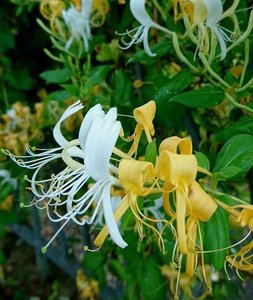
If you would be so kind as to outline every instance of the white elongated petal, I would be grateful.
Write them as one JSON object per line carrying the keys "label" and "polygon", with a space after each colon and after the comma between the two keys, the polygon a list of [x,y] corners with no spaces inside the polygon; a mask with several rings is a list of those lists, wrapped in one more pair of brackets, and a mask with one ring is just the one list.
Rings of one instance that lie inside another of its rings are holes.
{"label": "white elongated petal", "polygon": [[[60,119],[55,126],[53,130],[53,135],[55,140],[61,147],[65,147],[69,142],[70,141],[66,140],[64,136],[62,135],[60,127],[61,127],[62,122],[75,113],[83,108],[83,104],[82,104],[79,99],[78,101],[69,107],[63,114]],[[69,149],[68,148],[68,153],[71,155],[79,157],[83,157],[83,154],[81,150],[77,147],[73,147]]]}
{"label": "white elongated petal", "polygon": [[221,51],[221,56],[220,60],[222,60],[226,57],[227,51],[227,47],[225,42],[223,36],[218,28],[214,27],[212,29],[217,37],[217,39],[218,39]]}
{"label": "white elongated petal", "polygon": [[156,56],[156,53],[153,53],[150,48],[149,46],[148,39],[148,30],[149,30],[148,28],[144,28],[143,35],[143,41],[144,49],[147,55],[150,55],[148,56],[152,57]]}
{"label": "white elongated petal", "polygon": [[104,216],[106,224],[108,228],[108,230],[112,239],[119,247],[124,248],[128,245],[127,244],[123,239],[120,233],[118,228],[114,217],[113,210],[111,202],[111,198],[110,193],[111,184],[109,183],[105,188],[103,192],[102,198],[103,204]]}
{"label": "white elongated petal", "polygon": [[93,0],[82,0],[81,5],[81,12],[82,16],[86,19],[89,19],[90,17],[92,8]]}
{"label": "white elongated petal", "polygon": [[159,30],[169,33],[169,31],[165,28],[161,26],[152,20],[147,12],[145,8],[145,0],[130,0],[130,8],[131,12],[137,21],[143,26],[149,29],[151,27],[153,27]]}
{"label": "white elongated petal", "polygon": [[93,123],[97,118],[101,118],[104,117],[105,114],[100,104],[96,104],[98,105],[93,106],[86,114],[84,118],[80,127],[79,134],[79,140],[80,146],[83,151],[85,151],[85,144],[87,137],[87,135]]}
{"label": "white elongated petal", "polygon": [[222,1],[220,0],[204,0],[205,5],[207,9],[207,17],[206,22],[207,26],[216,26],[219,21],[220,21],[222,17],[223,9]]}
{"label": "white elongated petal", "polygon": [[147,27],[151,27],[152,26],[154,22],[153,21],[150,17],[146,11],[145,6],[145,0],[130,0],[130,8],[131,12],[137,21],[143,25]]}
{"label": "white elongated petal", "polygon": [[88,172],[93,179],[97,181],[103,178],[108,178],[109,174],[109,163],[112,153],[114,147],[119,136],[121,128],[121,123],[115,120],[116,118],[116,110],[111,108],[105,117],[97,120],[93,123],[89,132],[87,138],[85,145],[85,149],[84,158],[87,169]]}

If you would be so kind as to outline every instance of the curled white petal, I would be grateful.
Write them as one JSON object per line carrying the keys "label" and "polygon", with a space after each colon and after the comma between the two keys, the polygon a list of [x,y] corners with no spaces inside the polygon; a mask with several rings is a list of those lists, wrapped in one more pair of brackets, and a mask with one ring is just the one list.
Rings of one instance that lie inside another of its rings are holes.
{"label": "curled white petal", "polygon": [[[138,27],[125,33],[120,33],[122,45],[118,45],[122,49],[126,49],[130,48],[133,44],[137,44],[143,42],[145,52],[151,57],[157,55],[154,53],[152,53],[148,43],[148,33],[150,28],[152,27],[165,32],[171,34],[171,32],[165,28],[161,26],[152,20],[146,11],[145,6],[145,0],[130,0],[130,8],[131,12],[135,18],[141,25]],[[126,35],[127,37],[128,35],[129,41],[126,40]]]}
{"label": "curled white petal", "polygon": [[[62,122],[75,113],[83,108],[83,104],[79,100],[76,102],[67,109],[63,114],[60,119],[56,124],[54,127],[53,131],[53,135],[56,142],[62,147],[66,146],[67,145],[69,141],[65,139],[65,138],[62,134],[60,129]],[[77,147],[72,147],[72,148],[67,151],[71,154],[71,155],[79,157],[83,157],[83,154],[81,150]]]}
{"label": "curled white petal", "polygon": [[90,129],[93,122],[98,118],[100,118],[104,116],[105,114],[100,104],[98,104],[89,109],[84,118],[80,127],[79,134],[79,138],[80,146],[83,151],[85,151],[84,146],[85,148],[85,142],[87,138],[87,135]]}

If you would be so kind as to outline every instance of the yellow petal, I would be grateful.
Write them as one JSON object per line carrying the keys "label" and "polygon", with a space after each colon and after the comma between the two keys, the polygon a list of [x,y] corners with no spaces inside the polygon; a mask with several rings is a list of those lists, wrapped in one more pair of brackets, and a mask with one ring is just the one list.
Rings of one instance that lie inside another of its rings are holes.
{"label": "yellow petal", "polygon": [[203,1],[204,0],[191,0],[191,3],[192,1],[194,7],[193,10],[193,24],[199,25],[204,23],[207,17],[207,9]]}
{"label": "yellow petal", "polygon": [[176,190],[176,215],[177,225],[178,243],[178,247],[180,252],[184,254],[188,254],[189,253],[187,244],[186,235],[185,221],[186,211],[186,201],[187,203],[185,187],[183,186],[179,186]]}
{"label": "yellow petal", "polygon": [[133,114],[136,121],[136,122],[142,126],[147,136],[150,135],[152,135],[153,136],[155,132],[153,124],[153,120],[155,116],[156,108],[156,106],[155,101],[152,100],[145,104],[135,109],[134,108]]}
{"label": "yellow petal", "polygon": [[118,171],[119,179],[120,182],[124,189],[137,195],[143,195],[144,191],[144,185],[146,181],[151,181],[154,177],[154,167],[152,163],[143,161],[139,161],[131,159],[122,159],[120,162]]}
{"label": "yellow petal", "polygon": [[180,183],[185,183],[187,186],[193,183],[196,177],[197,171],[197,163],[196,159],[194,155],[189,155],[177,154],[169,152],[170,151],[163,150],[160,154],[157,161],[155,169],[157,176],[162,180],[170,182],[172,185],[176,186]]}
{"label": "yellow petal", "polygon": [[190,210],[191,210],[193,215],[197,217],[199,219],[205,222],[209,220],[217,208],[217,204],[215,202],[201,187],[195,180],[191,185],[189,189],[189,198],[191,207]]}
{"label": "yellow petal", "polygon": [[191,278],[194,274],[196,263],[196,254],[194,253],[189,252],[187,255],[186,260],[186,274],[188,274]]}
{"label": "yellow petal", "polygon": [[172,136],[162,141],[159,147],[159,153],[160,153],[164,150],[166,150],[174,153],[178,153],[178,149],[180,154],[192,154],[192,142],[190,138],[180,138],[176,136]]}
{"label": "yellow petal", "polygon": [[[241,212],[240,216],[241,220],[241,224],[243,227],[247,225],[252,231],[253,229],[253,209],[248,208],[244,208]],[[252,205],[251,208],[253,207]]]}

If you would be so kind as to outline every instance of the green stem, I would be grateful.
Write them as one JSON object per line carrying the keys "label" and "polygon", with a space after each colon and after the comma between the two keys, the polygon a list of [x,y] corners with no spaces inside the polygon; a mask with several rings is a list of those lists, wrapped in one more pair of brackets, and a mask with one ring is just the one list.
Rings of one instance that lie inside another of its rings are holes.
{"label": "green stem", "polygon": [[232,89],[232,87],[225,82],[211,67],[208,63],[207,59],[205,57],[202,53],[199,53],[199,56],[203,64],[210,75],[222,84],[222,86],[228,89]]}
{"label": "green stem", "polygon": [[229,52],[231,50],[246,39],[247,39],[251,32],[253,28],[253,9],[250,14],[249,20],[248,22],[248,26],[245,32],[231,45],[227,48],[227,52]]}
{"label": "green stem", "polygon": [[246,71],[247,67],[249,63],[249,57],[250,49],[249,40],[247,39],[245,43],[245,58],[244,62],[243,69],[240,80],[239,86],[242,87]]}
{"label": "green stem", "polygon": [[235,91],[240,92],[241,92],[253,86],[253,78],[251,78],[245,85]]}
{"label": "green stem", "polygon": [[[204,185],[204,189],[208,192],[209,192],[214,195],[221,196],[227,196],[227,194],[221,192],[215,191],[214,191],[211,189],[205,186]],[[242,204],[247,204],[247,205],[250,203],[245,200],[242,200],[234,196],[230,195],[229,196],[230,198],[234,200],[234,201]]]}
{"label": "green stem", "polygon": [[253,113],[253,109],[247,106],[241,104],[235,101],[232,96],[227,93],[225,93],[226,99],[231,102],[234,106],[238,107],[238,108],[246,110],[252,113]]}
{"label": "green stem", "polygon": [[44,48],[43,50],[47,56],[51,58],[53,60],[59,62],[64,63],[64,61],[58,57],[52,54],[48,49]]}
{"label": "green stem", "polygon": [[179,58],[180,59],[193,71],[197,73],[199,73],[198,69],[193,65],[191,63],[183,54],[180,49],[179,43],[178,42],[178,38],[175,32],[173,32],[172,37],[173,45],[177,55]]}

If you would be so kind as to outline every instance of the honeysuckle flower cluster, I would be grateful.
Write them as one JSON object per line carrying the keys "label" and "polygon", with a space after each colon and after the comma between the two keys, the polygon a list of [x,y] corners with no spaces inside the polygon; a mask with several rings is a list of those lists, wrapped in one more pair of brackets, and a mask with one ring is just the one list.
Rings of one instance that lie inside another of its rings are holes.
{"label": "honeysuckle flower cluster", "polygon": [[35,106],[35,111],[36,112],[32,113],[29,107],[24,105],[20,102],[15,102],[12,106],[8,111],[0,116],[0,147],[8,148],[8,149],[16,154],[23,153],[24,146],[28,143],[34,139],[41,140],[43,136],[40,126],[41,118],[41,106],[38,102]]}
{"label": "honeysuckle flower cluster", "polygon": [[92,37],[91,32],[91,27],[101,26],[105,21],[106,16],[109,11],[109,5],[108,0],[71,0],[70,6],[67,7],[63,0],[43,0],[40,5],[40,9],[41,13],[46,19],[50,21],[50,27],[53,33],[57,34],[62,35],[64,30],[62,24],[62,20],[67,27],[68,33],[68,38],[65,47],[67,51],[74,41],[78,41],[82,39],[84,46],[85,51],[87,52],[89,48],[89,41]]}
{"label": "honeysuckle flower cluster", "polygon": [[[183,277],[190,282],[196,273],[197,269],[201,269],[202,277],[208,291],[211,290],[208,268],[204,259],[205,247],[199,222],[208,222],[219,206],[229,213],[233,222],[242,227],[248,227],[250,237],[253,226],[253,207],[249,204],[230,206],[214,198],[212,193],[208,193],[197,179],[198,172],[207,177],[213,176],[210,172],[199,166],[196,157],[193,152],[191,139],[187,137],[181,138],[177,136],[168,137],[160,143],[158,154],[153,162],[138,159],[140,138],[143,133],[148,144],[152,143],[155,132],[153,121],[156,109],[155,101],[151,101],[135,109],[133,115],[136,122],[136,126],[133,136],[125,137],[121,122],[117,118],[117,108],[112,108],[105,112],[100,104],[95,105],[86,113],[80,126],[78,136],[69,141],[62,135],[61,126],[64,121],[84,108],[82,102],[78,101],[65,110],[53,130],[53,135],[58,147],[46,149],[27,146],[27,156],[16,156],[6,149],[2,151],[21,167],[34,170],[32,177],[26,179],[30,184],[30,188],[34,195],[34,199],[30,204],[46,211],[50,220],[61,224],[60,228],[43,249],[43,253],[60,231],[71,221],[80,226],[87,224],[92,225],[101,223],[101,214],[106,222],[94,240],[94,245],[100,249],[108,236],[118,247],[125,248],[127,244],[121,231],[120,221],[127,211],[131,212],[135,221],[135,227],[141,240],[145,240],[145,234],[152,232],[160,249],[166,253],[164,238],[167,227],[171,230],[175,244],[173,255],[173,266],[172,270],[164,268],[163,272],[166,276],[173,277],[177,287],[184,284]],[[251,241],[242,247],[237,254],[227,255],[226,262],[238,270],[253,270],[251,252],[253,245]],[[57,172],[50,174],[45,178],[44,168],[47,168],[57,162]],[[116,146],[119,139],[124,140],[129,151],[124,151]],[[187,263],[183,271],[182,262],[185,255]],[[145,202],[142,208],[140,205],[140,198]],[[174,274],[183,273],[179,285],[180,275],[174,276]],[[216,249],[212,251],[223,251],[227,249]],[[84,249],[89,251],[89,247],[85,245]],[[178,291],[172,288],[177,295]]]}
{"label": "honeysuckle flower cluster", "polygon": [[[252,26],[253,15],[250,16],[247,30],[242,35],[240,32],[239,23],[236,14],[236,10],[240,0],[234,0],[232,4],[228,9],[224,11],[223,6],[223,2],[220,0],[173,0],[172,3],[175,22],[183,19],[186,31],[185,35],[183,37],[187,36],[196,46],[196,53],[200,53],[213,59],[216,53],[217,42],[219,45],[220,52],[219,56],[222,61],[227,56],[227,42],[231,42],[233,44],[228,48],[232,49],[233,47],[247,38],[252,30],[253,24]],[[119,45],[121,49],[127,49],[133,45],[143,42],[145,52],[150,56],[154,56],[157,55],[150,50],[148,39],[148,33],[150,28],[154,28],[165,33],[168,37],[172,37],[175,50],[179,58],[182,58],[181,50],[179,49],[178,40],[180,36],[168,28],[161,26],[152,20],[145,8],[145,0],[130,0],[130,9],[134,17],[140,24],[140,26],[134,29],[125,31],[127,33],[119,33],[122,37]],[[224,19],[228,19],[232,21],[233,25],[233,32],[221,26],[221,24]],[[125,40],[127,35],[130,40]]]}

